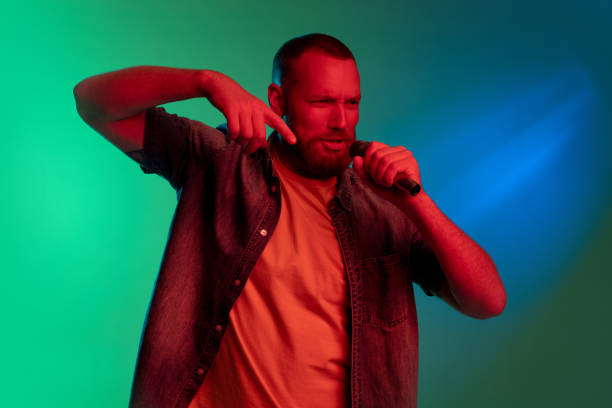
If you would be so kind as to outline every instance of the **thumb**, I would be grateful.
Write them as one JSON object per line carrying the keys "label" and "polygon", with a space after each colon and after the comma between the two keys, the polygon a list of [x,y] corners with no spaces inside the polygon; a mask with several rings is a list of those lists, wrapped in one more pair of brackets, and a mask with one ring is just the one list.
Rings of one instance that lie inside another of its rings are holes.
{"label": "thumb", "polygon": [[354,156],[353,161],[353,168],[361,177],[363,174],[363,158],[360,156]]}

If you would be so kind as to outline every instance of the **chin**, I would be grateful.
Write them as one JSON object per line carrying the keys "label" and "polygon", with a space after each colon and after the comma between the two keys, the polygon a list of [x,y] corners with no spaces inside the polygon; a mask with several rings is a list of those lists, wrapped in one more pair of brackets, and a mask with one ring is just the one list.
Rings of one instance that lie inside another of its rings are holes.
{"label": "chin", "polygon": [[341,159],[330,161],[332,160],[321,160],[322,158],[320,156],[311,160],[307,161],[308,165],[308,171],[315,177],[321,179],[325,179],[335,177],[341,175],[349,166],[352,160],[347,153],[346,157],[342,157]]}

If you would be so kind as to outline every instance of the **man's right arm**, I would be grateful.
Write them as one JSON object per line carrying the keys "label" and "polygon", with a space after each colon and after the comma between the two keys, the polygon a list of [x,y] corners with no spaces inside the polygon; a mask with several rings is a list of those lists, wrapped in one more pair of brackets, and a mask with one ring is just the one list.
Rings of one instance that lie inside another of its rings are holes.
{"label": "man's right arm", "polygon": [[149,66],[137,66],[93,76],[85,79],[75,86],[74,93],[78,113],[86,123],[120,149],[134,158],[130,153],[142,151],[144,142],[145,112],[148,108],[170,102],[198,97],[205,97],[224,114],[228,123],[228,137],[245,146],[245,153],[251,153],[266,144],[266,123],[288,139],[295,140],[295,136],[280,117],[270,110],[266,104],[246,91],[237,83],[222,73],[210,70],[202,70]]}

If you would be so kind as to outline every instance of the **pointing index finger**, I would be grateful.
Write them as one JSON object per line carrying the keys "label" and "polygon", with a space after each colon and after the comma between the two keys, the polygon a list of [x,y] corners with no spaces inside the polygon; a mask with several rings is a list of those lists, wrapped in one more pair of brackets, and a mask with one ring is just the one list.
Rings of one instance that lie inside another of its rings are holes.
{"label": "pointing index finger", "polygon": [[265,116],[266,125],[267,124],[278,132],[288,143],[293,144],[297,143],[297,138],[291,130],[283,120],[277,115],[273,112],[268,112]]}

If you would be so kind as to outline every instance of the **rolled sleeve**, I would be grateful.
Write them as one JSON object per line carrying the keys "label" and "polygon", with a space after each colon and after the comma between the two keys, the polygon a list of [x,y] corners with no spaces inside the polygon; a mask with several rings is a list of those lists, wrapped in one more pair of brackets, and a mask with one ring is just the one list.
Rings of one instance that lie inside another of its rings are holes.
{"label": "rolled sleeve", "polygon": [[153,107],[145,110],[145,121],[142,159],[139,163],[142,171],[147,174],[155,173],[166,179],[175,190],[180,189],[184,183],[185,179],[198,169],[207,158],[211,152],[222,147],[227,144],[227,138],[222,132],[203,123],[173,114],[167,113],[165,109],[160,107]]}
{"label": "rolled sleeve", "polygon": [[424,240],[420,232],[417,229],[412,238],[410,261],[410,268],[412,272],[412,280],[419,285],[427,296],[438,296],[441,288],[446,279],[442,269],[436,257],[434,252],[431,248]]}

